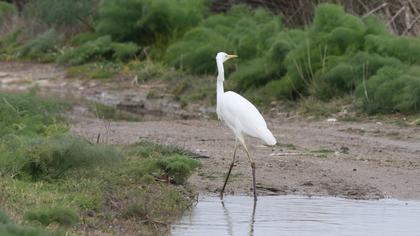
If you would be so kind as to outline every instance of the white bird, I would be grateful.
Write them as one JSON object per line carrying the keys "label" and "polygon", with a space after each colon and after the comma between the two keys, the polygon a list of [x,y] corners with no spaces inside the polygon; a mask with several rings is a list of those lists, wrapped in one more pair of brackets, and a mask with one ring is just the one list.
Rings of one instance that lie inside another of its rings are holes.
{"label": "white bird", "polygon": [[224,70],[223,63],[232,58],[236,58],[236,55],[229,55],[223,52],[219,52],[216,56],[216,61],[218,70],[217,83],[217,114],[220,120],[223,120],[226,124],[235,134],[235,144],[232,163],[231,164],[221,191],[221,199],[223,199],[223,193],[235,161],[236,152],[238,147],[237,143],[238,139],[243,146],[246,152],[251,165],[253,178],[253,184],[254,200],[257,201],[255,175],[255,163],[249,153],[243,136],[246,135],[261,139],[265,144],[271,146],[275,145],[277,141],[269,129],[268,129],[265,121],[261,114],[253,104],[237,93],[230,91],[224,92],[223,82],[224,84]]}

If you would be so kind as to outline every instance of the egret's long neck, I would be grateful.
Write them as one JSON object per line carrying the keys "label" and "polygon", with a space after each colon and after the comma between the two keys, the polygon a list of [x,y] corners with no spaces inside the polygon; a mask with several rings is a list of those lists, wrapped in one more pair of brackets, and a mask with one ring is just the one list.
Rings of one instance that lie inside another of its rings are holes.
{"label": "egret's long neck", "polygon": [[217,62],[218,73],[217,80],[217,103],[218,105],[221,98],[224,93],[224,89],[223,85],[224,79],[224,70],[223,63],[218,61]]}

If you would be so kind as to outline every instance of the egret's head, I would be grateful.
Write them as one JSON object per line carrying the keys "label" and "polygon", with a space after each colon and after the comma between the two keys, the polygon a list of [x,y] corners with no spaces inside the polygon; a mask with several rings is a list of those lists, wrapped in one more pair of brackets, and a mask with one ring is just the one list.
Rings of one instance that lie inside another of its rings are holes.
{"label": "egret's head", "polygon": [[230,55],[224,52],[221,52],[217,53],[216,57],[216,61],[222,63],[223,63],[228,60],[234,58],[239,57],[236,55]]}

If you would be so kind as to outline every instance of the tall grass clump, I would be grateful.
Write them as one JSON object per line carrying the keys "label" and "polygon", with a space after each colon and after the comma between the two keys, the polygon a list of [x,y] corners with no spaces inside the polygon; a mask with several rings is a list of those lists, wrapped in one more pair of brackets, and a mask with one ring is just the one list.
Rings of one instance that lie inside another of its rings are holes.
{"label": "tall grass clump", "polygon": [[68,129],[59,113],[65,109],[66,105],[56,101],[52,101],[41,98],[34,92],[23,94],[0,94],[0,175],[5,175],[19,178],[27,180],[45,180],[56,179],[64,176],[69,170],[73,170],[91,168],[117,162],[121,159],[121,155],[113,148],[108,146],[94,145],[81,138],[66,134]]}
{"label": "tall grass clump", "polygon": [[34,89],[34,91],[22,94],[14,94],[0,93],[0,138],[10,134],[30,136],[41,135],[47,135],[62,131],[67,129],[59,113],[65,110],[69,106],[62,102],[44,99],[39,97]]}
{"label": "tall grass clump", "polygon": [[195,1],[183,0],[130,0],[124,1],[114,0],[104,1],[99,10],[99,14],[96,29],[99,34],[106,35],[111,35],[114,41],[127,42],[135,42],[143,46],[153,44],[157,41],[167,41],[173,37],[179,35],[187,29],[195,26],[204,17],[205,7],[205,1],[199,0]]}
{"label": "tall grass clump", "polygon": [[80,138],[69,135],[59,135],[45,138],[41,137],[32,138],[15,136],[9,136],[0,143],[1,152],[0,157],[0,171],[4,174],[26,180],[49,180],[64,177],[67,171],[81,169],[92,168],[106,165],[117,162],[121,159],[121,155],[113,148],[109,146],[93,145]]}
{"label": "tall grass clump", "polygon": [[79,221],[79,217],[77,213],[73,210],[68,208],[56,207],[52,208],[44,209],[34,209],[27,212],[25,214],[24,218],[28,221],[36,221],[41,223],[42,225],[47,226],[51,224],[52,223],[57,223],[61,226],[68,227],[72,226],[78,223]]}

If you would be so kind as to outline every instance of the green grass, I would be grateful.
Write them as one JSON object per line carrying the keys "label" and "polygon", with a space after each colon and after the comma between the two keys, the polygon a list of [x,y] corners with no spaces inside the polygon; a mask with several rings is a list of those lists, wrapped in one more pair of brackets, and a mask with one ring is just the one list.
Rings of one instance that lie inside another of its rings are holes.
{"label": "green grass", "polygon": [[[121,234],[121,228],[126,232],[147,232],[160,235],[168,232],[166,226],[182,214],[191,204],[190,191],[185,186],[186,180],[199,164],[197,160],[191,159],[197,155],[176,147],[161,145],[146,141],[127,147],[118,147],[92,144],[80,137],[70,135],[66,129],[55,129],[54,132],[48,131],[53,126],[61,127],[65,122],[61,119],[52,119],[55,123],[50,124],[52,116],[58,116],[63,107],[56,102],[39,98],[35,93],[24,94],[2,95],[5,99],[2,104],[4,109],[9,109],[2,118],[1,123],[5,129],[0,137],[0,203],[15,222],[24,223],[25,226],[13,225],[5,213],[0,212],[0,235],[64,235],[63,229],[73,234],[85,234],[85,228],[94,226],[97,234]],[[29,125],[36,124],[41,127],[48,125],[48,129],[36,129],[22,125],[18,133],[14,127],[16,122]],[[132,221],[141,222],[133,225]],[[146,208],[142,208],[144,204],[148,204]]]}
{"label": "green grass", "polygon": [[67,104],[56,99],[52,100],[43,99],[37,95],[36,90],[29,93],[19,94],[0,93],[0,137],[7,135],[23,135],[27,136],[36,135],[52,135],[56,133],[62,133],[62,131],[67,129],[62,117],[61,117],[60,113],[69,107]]}
{"label": "green grass", "polygon": [[133,166],[130,173],[137,178],[141,178],[148,174],[158,179],[166,180],[175,184],[184,184],[186,180],[192,172],[200,163],[196,160],[190,158],[197,155],[173,146],[163,146],[145,141],[133,146],[129,152],[130,156],[138,156],[146,158],[141,166]]}
{"label": "green grass", "polygon": [[[188,191],[169,183],[183,184],[198,162],[188,157],[178,154],[177,149],[167,148],[159,149],[160,145],[148,143],[144,143],[130,147],[122,160],[111,166],[96,165],[88,169],[71,169],[60,178],[53,181],[46,181],[42,180],[35,182],[7,176],[0,177],[0,203],[7,206],[19,220],[24,212],[34,212],[30,218],[27,214],[25,219],[33,221],[39,221],[43,224],[49,224],[54,221],[65,221],[59,224],[67,224],[67,210],[56,210],[56,208],[74,209],[81,222],[88,220],[94,224],[99,226],[106,222],[106,215],[113,214],[120,221],[124,222],[136,217],[140,220],[145,220],[151,223],[150,228],[154,228],[154,222],[162,222],[166,224],[178,217],[190,206],[191,202],[187,196]],[[144,211],[148,218],[143,218],[139,211]],[[118,204],[118,209],[113,206],[109,199]],[[87,212],[94,212],[95,217],[89,217]],[[147,202],[147,209],[136,209],[141,207]],[[72,229],[78,229],[80,223],[75,225]],[[166,230],[159,225],[158,231]],[[122,225],[127,224],[126,227],[131,227],[128,222]],[[107,230],[106,226],[99,230]]]}
{"label": "green grass", "polygon": [[81,138],[69,135],[59,135],[48,137],[28,137],[10,136],[0,142],[1,151],[0,158],[0,170],[4,175],[13,176],[20,179],[36,181],[41,180],[52,180],[60,178],[72,169],[86,169],[103,165],[109,165],[121,160],[121,155],[111,147],[91,144]]}
{"label": "green grass", "polygon": [[6,224],[10,223],[10,219],[9,218],[4,211],[0,208],[0,224]]}
{"label": "green grass", "polygon": [[75,211],[71,209],[67,208],[55,207],[56,208],[38,209],[34,209],[29,211],[25,213],[24,219],[30,221],[36,221],[40,223],[45,226],[47,226],[53,223],[57,223],[61,226],[69,227],[74,225],[78,223],[79,221],[79,217]]}
{"label": "green grass", "polygon": [[0,225],[0,235],[5,236],[47,236],[52,235],[50,236],[56,235],[60,235],[57,233],[58,234],[53,234],[41,229],[30,227],[25,227],[9,224],[3,224],[5,225]]}

